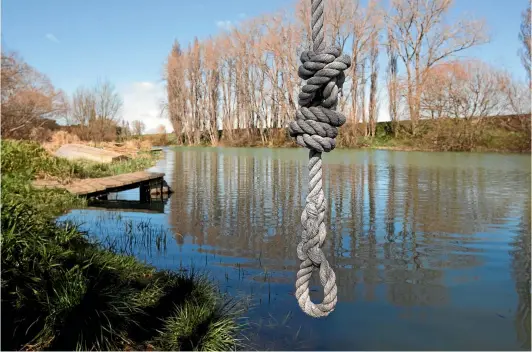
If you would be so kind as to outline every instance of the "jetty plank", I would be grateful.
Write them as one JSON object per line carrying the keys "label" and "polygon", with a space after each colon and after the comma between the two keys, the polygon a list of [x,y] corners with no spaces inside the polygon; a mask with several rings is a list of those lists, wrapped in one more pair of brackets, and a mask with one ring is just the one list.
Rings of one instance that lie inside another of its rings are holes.
{"label": "jetty plank", "polygon": [[165,174],[154,172],[140,171],[127,174],[98,178],[92,178],[75,180],[68,184],[62,184],[54,180],[36,180],[32,183],[35,188],[57,188],[64,189],[73,194],[80,196],[85,196],[89,197],[103,193],[116,192],[136,188],[154,181],[162,182]]}

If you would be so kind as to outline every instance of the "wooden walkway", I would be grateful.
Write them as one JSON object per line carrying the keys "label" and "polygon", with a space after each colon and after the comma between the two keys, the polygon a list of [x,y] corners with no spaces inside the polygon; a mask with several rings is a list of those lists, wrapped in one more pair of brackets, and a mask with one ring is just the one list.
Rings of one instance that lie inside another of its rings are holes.
{"label": "wooden walkway", "polygon": [[33,186],[37,188],[62,188],[75,195],[90,197],[102,195],[112,192],[118,192],[136,188],[140,188],[140,200],[143,201],[146,197],[150,197],[150,189],[155,187],[163,189],[164,173],[158,173],[152,172],[140,171],[131,173],[101,178],[92,178],[76,180],[68,184],[62,184],[56,181],[46,180],[39,180],[33,181]]}

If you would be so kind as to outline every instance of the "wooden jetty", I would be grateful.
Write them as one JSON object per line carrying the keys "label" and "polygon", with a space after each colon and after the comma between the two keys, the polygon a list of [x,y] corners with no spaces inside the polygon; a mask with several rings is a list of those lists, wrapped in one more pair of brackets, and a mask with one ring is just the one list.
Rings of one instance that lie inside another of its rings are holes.
{"label": "wooden jetty", "polygon": [[151,197],[149,192],[154,188],[159,188],[161,196],[169,191],[164,182],[164,173],[142,171],[130,173],[100,178],[92,178],[75,180],[68,184],[62,184],[59,182],[51,180],[37,180],[33,182],[33,186],[37,188],[62,188],[75,195],[80,196],[84,196],[88,198],[100,196],[105,196],[109,193],[125,191],[130,189],[139,188],[140,202],[150,202]]}

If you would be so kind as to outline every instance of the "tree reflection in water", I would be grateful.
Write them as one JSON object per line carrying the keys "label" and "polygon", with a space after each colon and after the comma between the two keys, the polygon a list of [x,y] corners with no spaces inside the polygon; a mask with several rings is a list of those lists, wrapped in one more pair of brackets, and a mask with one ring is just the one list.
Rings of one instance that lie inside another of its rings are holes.
{"label": "tree reflection in water", "polygon": [[[452,305],[450,294],[454,284],[464,285],[487,278],[491,271],[481,268],[500,257],[492,255],[493,246],[504,241],[509,232],[514,236],[511,245],[512,272],[519,300],[515,321],[519,341],[530,348],[530,172],[524,168],[511,171],[483,161],[480,156],[462,156],[463,160],[453,154],[429,155],[421,153],[359,152],[354,156],[345,157],[349,152],[340,151],[324,160],[324,187],[328,202],[328,236],[324,250],[336,273],[340,302],[381,301],[400,307],[407,316],[415,312],[409,308],[428,307],[446,307]],[[171,184],[175,192],[171,199],[169,214],[171,227],[201,248],[200,252],[236,258],[251,270],[266,267],[275,283],[283,283],[286,293],[291,292],[297,266],[296,247],[301,229],[299,219],[306,194],[307,166],[304,155],[295,150],[239,150],[220,148],[186,148],[174,154]],[[516,209],[521,209],[519,229],[512,222]],[[514,192],[522,188],[529,192]]]}

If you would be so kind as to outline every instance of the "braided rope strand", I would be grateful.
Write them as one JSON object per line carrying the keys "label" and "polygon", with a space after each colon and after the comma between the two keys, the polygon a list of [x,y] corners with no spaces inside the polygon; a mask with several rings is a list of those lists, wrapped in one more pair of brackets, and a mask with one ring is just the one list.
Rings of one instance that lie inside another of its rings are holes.
{"label": "braided rope strand", "polygon": [[[314,317],[325,317],[333,311],[337,301],[337,293],[336,276],[321,248],[326,238],[325,215],[327,210],[322,181],[322,152],[329,152],[336,147],[335,138],[338,134],[338,128],[347,121],[344,115],[336,111],[338,97],[345,79],[344,71],[352,64],[349,56],[341,54],[341,49],[336,47],[325,47],[324,34],[324,0],[311,0],[311,15],[313,50],[303,52],[300,58],[301,64],[298,70],[299,77],[307,81],[299,94],[298,101],[300,108],[296,113],[296,120],[290,122],[288,129],[291,136],[295,138],[298,145],[309,149],[309,192],[306,198],[306,205],[302,213],[301,220],[303,229],[300,243],[297,247],[297,255],[301,262],[296,281],[296,297],[301,308],[308,315]],[[309,294],[309,283],[314,270],[319,270],[320,282],[324,289],[324,298],[322,303],[316,304],[311,301]]]}
{"label": "braided rope strand", "polygon": [[324,25],[324,0],[311,0],[311,23],[312,31],[313,51],[318,52],[323,50],[325,46],[323,25]]}

